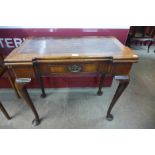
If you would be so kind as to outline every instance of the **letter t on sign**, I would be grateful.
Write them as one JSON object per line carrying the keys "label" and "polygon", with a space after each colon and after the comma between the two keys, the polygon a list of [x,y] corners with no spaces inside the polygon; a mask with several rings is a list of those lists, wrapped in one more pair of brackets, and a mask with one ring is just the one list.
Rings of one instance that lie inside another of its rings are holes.
{"label": "letter t on sign", "polygon": [[2,43],[3,39],[4,38],[0,38],[0,47],[3,48],[4,48],[3,41]]}

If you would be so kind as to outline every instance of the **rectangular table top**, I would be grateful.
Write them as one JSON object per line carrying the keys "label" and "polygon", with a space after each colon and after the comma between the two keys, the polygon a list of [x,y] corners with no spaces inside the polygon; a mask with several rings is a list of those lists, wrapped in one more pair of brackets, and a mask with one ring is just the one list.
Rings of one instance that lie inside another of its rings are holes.
{"label": "rectangular table top", "polygon": [[87,37],[31,37],[26,39],[19,47],[15,49],[5,58],[4,62],[7,64],[13,63],[28,62],[32,62],[33,59],[38,58],[42,58],[54,60],[71,59],[101,59],[108,58],[113,60],[114,61],[126,61],[135,62],[138,60],[138,56],[129,48],[125,46],[115,38],[113,37],[93,36],[89,36]]}

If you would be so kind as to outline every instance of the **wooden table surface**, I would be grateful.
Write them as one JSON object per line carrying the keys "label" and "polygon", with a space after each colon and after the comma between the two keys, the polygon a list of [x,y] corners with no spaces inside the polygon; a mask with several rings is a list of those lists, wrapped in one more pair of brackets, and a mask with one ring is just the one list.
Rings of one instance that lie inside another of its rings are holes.
{"label": "wooden table surface", "polygon": [[136,62],[138,58],[138,57],[132,50],[127,47],[126,47],[115,38],[113,37],[94,37],[88,36],[90,37],[77,37],[71,38],[63,37],[65,38],[53,37],[41,37],[37,38],[31,37],[32,38],[27,38],[21,46],[15,49],[6,57],[5,61],[6,65],[8,63],[14,62],[18,63],[23,62],[27,62],[31,63],[33,59],[38,58],[47,58],[55,60],[58,59],[89,59],[95,58],[96,59],[108,58],[113,60],[114,61],[127,61]]}

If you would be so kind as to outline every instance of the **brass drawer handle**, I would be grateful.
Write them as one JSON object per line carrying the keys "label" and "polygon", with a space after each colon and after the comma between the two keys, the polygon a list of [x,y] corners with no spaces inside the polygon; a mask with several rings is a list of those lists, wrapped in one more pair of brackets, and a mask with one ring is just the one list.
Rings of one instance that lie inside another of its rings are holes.
{"label": "brass drawer handle", "polygon": [[73,73],[77,72],[80,72],[82,69],[83,68],[79,65],[73,64],[75,65],[72,65],[68,66],[68,70],[71,72],[75,72]]}

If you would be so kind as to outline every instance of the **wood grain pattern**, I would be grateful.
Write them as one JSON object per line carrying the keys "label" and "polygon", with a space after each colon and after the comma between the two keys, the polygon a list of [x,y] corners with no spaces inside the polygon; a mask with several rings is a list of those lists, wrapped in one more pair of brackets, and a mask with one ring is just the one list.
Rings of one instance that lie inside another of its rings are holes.
{"label": "wood grain pattern", "polygon": [[56,60],[77,59],[104,59],[106,58],[112,61],[129,61],[136,62],[138,58],[138,56],[134,54],[134,52],[130,49],[119,42],[116,38],[112,37],[83,37],[65,38],[67,37],[62,38],[54,37],[56,38],[48,37],[40,37],[38,38],[27,38],[24,42],[20,47],[15,49],[9,54],[5,60],[5,64],[10,63],[19,63],[24,62],[31,63],[33,59],[37,58],[46,59]]}

